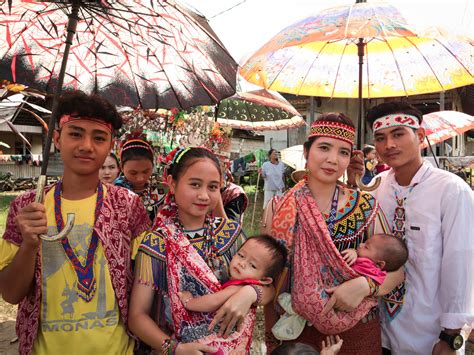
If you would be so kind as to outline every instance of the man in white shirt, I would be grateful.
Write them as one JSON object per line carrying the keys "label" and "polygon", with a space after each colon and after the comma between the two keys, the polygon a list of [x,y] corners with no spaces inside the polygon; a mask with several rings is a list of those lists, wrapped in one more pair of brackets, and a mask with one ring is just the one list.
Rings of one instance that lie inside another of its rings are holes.
{"label": "man in white shirt", "polygon": [[265,208],[267,204],[274,196],[278,196],[282,195],[285,187],[284,180],[284,176],[285,168],[284,163],[280,162],[278,158],[278,153],[276,149],[271,149],[268,153],[269,161],[264,162],[261,169],[261,174],[264,180],[264,199],[263,208]]}
{"label": "man in white shirt", "polygon": [[422,114],[414,107],[404,102],[389,102],[377,106],[368,113],[368,120],[374,131],[374,144],[379,155],[392,168],[380,174],[382,184],[372,193],[379,202],[394,230],[394,234],[403,233],[409,250],[409,259],[406,265],[406,291],[404,303],[399,312],[382,312],[382,332],[383,346],[394,354],[406,355],[415,354],[456,354],[456,349],[462,345],[463,339],[459,337],[461,328],[467,324],[472,329],[474,321],[474,194],[466,183],[452,173],[436,168],[423,161],[419,147],[425,137],[425,130],[421,128]]}

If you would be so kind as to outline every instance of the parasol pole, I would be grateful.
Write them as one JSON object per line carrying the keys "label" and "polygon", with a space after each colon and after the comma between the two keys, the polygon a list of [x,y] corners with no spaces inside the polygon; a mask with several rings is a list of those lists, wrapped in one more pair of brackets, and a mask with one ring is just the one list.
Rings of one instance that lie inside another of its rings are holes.
{"label": "parasol pole", "polygon": [[259,171],[258,173],[256,185],[254,200],[253,210],[252,215],[251,223],[252,229],[253,229],[255,213],[257,200],[258,193],[258,189],[260,177],[261,173]]}
{"label": "parasol pole", "polygon": [[[40,176],[38,180],[35,202],[42,203],[44,202],[44,191],[46,183],[46,178],[53,133],[58,114],[59,99],[62,89],[70,47],[72,44],[73,38],[76,31],[77,25],[79,19],[78,15],[80,7],[80,1],[73,1],[71,12],[68,16],[67,33],[62,61],[52,105],[52,113],[49,122],[47,135],[45,145],[43,152],[43,157]],[[45,240],[52,241],[60,239],[66,236],[72,229],[74,222],[75,215],[68,213],[66,224],[61,232],[54,236],[40,235],[40,238]]]}
{"label": "parasol pole", "polygon": [[430,139],[429,141],[427,134],[425,137],[427,141],[429,147],[432,155],[435,161],[437,168],[440,168],[438,160],[436,157],[431,144]]}
{"label": "parasol pole", "polygon": [[358,89],[358,122],[357,143],[357,147],[360,151],[362,149],[364,142],[365,122],[363,112],[363,98],[362,94],[363,86],[363,71],[364,55],[365,43],[363,38],[359,38],[357,45],[358,49],[359,67],[359,73],[358,71],[359,76]]}
{"label": "parasol pole", "polygon": [[[362,92],[363,88],[363,74],[364,52],[366,44],[363,38],[359,38],[357,45],[358,49],[359,66],[358,105],[359,112],[358,117],[357,147],[360,151],[362,149],[365,138],[365,121],[363,111],[363,96]],[[367,191],[372,191],[379,187],[381,181],[379,176],[374,181],[371,185],[365,185],[362,181],[360,175],[356,175],[355,178],[356,185],[362,190]],[[364,0],[357,0],[356,3],[367,2]]]}

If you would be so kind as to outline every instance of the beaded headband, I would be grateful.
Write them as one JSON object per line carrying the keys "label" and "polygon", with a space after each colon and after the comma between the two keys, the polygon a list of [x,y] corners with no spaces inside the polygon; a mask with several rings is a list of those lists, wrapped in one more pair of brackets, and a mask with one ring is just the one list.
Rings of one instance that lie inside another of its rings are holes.
{"label": "beaded headband", "polygon": [[186,147],[188,148],[182,148],[176,151],[176,152],[170,164],[170,166],[174,164],[180,163],[179,162],[184,155],[192,148],[190,147]]}
{"label": "beaded headband", "polygon": [[412,115],[400,113],[395,113],[397,114],[392,114],[380,117],[374,121],[373,126],[373,131],[374,133],[381,129],[399,126],[404,126],[416,129],[420,128],[420,124],[418,118],[418,117]]}
{"label": "beaded headband", "polygon": [[176,148],[167,155],[163,162],[165,165],[165,174],[163,175],[167,176],[168,175],[171,168],[174,164],[178,164],[181,159],[185,156],[187,152],[194,148],[199,148],[204,149],[208,151],[213,154],[215,154],[212,150],[206,147],[202,146],[193,146],[195,147],[177,148]]}
{"label": "beaded headband", "polygon": [[111,134],[113,130],[112,128],[112,124],[106,122],[97,118],[84,116],[86,117],[66,114],[66,115],[61,116],[59,123],[59,128],[61,128],[65,125],[75,121],[84,121],[82,120],[91,121],[97,123],[103,126],[104,126]]}
{"label": "beaded headband", "polygon": [[122,149],[120,153],[120,157],[122,161],[123,152],[129,149],[135,148],[139,148],[147,150],[152,153],[153,156],[154,152],[152,148],[149,143],[141,139],[131,139],[124,143]]}
{"label": "beaded headband", "polygon": [[308,138],[317,137],[326,137],[338,139],[346,142],[350,144],[351,146],[354,145],[355,139],[355,128],[345,124],[329,121],[315,121],[311,126],[311,132]]}

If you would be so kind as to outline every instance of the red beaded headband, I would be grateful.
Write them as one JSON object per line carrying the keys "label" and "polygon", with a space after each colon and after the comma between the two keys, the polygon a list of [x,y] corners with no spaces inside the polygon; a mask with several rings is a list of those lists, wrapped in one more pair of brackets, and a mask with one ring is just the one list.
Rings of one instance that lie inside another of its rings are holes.
{"label": "red beaded headband", "polygon": [[59,128],[61,128],[65,125],[75,121],[84,120],[91,121],[99,124],[105,127],[108,131],[112,133],[112,124],[106,122],[97,118],[92,117],[88,117],[69,115],[62,115],[60,119],[59,124]]}
{"label": "red beaded headband", "polygon": [[328,137],[338,139],[344,141],[348,143],[352,146],[355,141],[355,128],[345,124],[329,121],[315,121],[311,126],[311,132],[308,138],[317,137]]}

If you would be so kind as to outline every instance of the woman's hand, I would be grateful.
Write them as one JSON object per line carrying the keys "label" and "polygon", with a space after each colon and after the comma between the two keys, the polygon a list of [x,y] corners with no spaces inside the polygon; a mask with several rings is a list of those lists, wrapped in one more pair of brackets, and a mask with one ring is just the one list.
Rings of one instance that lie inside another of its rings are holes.
{"label": "woman's hand", "polygon": [[213,320],[209,326],[209,330],[213,330],[218,323],[220,327],[218,335],[224,338],[228,337],[236,325],[239,327],[244,319],[253,303],[258,299],[255,291],[251,286],[245,286],[227,300],[218,310]]}
{"label": "woman's hand", "polygon": [[326,290],[327,294],[332,294],[328,302],[325,306],[322,313],[326,314],[332,309],[339,311],[344,311],[348,312],[354,310],[362,301],[366,297],[370,294],[370,289],[365,277],[358,277],[358,278],[347,281],[340,285]]}
{"label": "woman's hand", "polygon": [[178,292],[178,295],[185,308],[188,309],[187,306],[188,303],[193,297],[192,293],[188,291],[181,291],[183,292]]}
{"label": "woman's hand", "polygon": [[206,353],[214,353],[218,351],[218,349],[212,347],[207,345],[205,345],[198,343],[179,343],[179,344],[176,349],[175,354],[180,355],[180,354],[185,355],[200,355]]}

